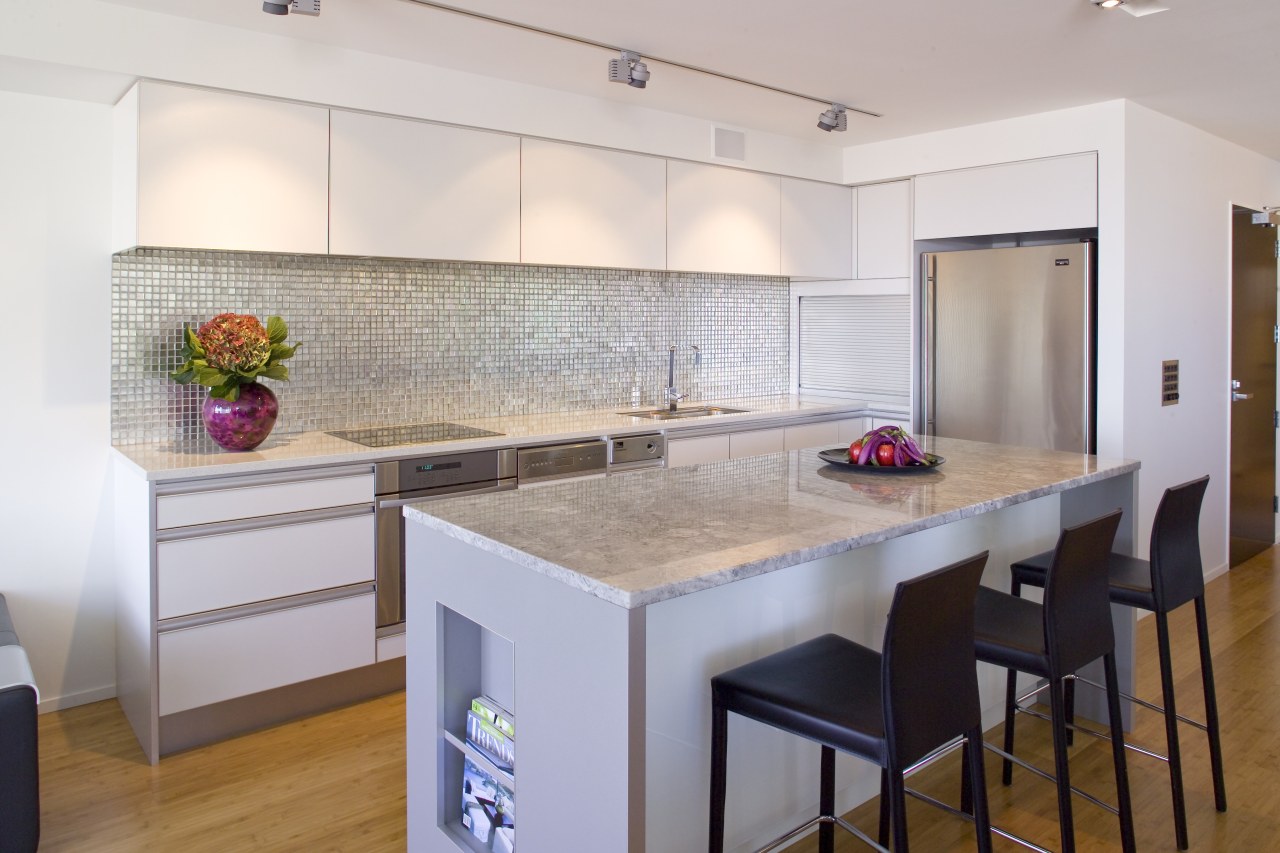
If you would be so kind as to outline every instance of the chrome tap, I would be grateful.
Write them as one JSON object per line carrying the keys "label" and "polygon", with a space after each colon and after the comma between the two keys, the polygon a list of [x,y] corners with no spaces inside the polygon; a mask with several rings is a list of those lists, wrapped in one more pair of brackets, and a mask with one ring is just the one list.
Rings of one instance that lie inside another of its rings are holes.
{"label": "chrome tap", "polygon": [[[679,393],[675,386],[675,355],[680,346],[674,344],[668,348],[668,383],[664,391],[664,400],[668,406],[669,411],[673,412],[677,411],[677,405],[679,401],[687,399],[688,395]],[[701,365],[701,353],[699,347],[695,345],[687,345],[695,353],[694,364],[695,368]]]}

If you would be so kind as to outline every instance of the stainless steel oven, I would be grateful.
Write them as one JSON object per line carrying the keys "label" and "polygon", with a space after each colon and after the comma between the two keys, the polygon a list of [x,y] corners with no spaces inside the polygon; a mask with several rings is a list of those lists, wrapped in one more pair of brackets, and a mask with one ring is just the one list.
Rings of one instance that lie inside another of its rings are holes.
{"label": "stainless steel oven", "polygon": [[506,491],[517,487],[517,454],[514,448],[420,457],[377,464],[375,469],[376,513],[376,573],[377,637],[391,636],[405,631],[404,578],[404,522],[402,508],[406,504],[463,494]]}

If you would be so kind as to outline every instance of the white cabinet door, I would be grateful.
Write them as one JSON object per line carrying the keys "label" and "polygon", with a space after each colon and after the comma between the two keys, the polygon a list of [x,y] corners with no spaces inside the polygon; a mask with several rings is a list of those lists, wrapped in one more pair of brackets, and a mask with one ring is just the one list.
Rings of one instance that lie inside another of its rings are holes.
{"label": "white cabinet door", "polygon": [[666,454],[666,468],[672,468],[731,459],[730,442],[730,435],[724,434],[709,436],[668,440]]}
{"label": "white cabinet door", "polygon": [[423,122],[333,110],[332,117],[332,151],[330,225],[330,251],[334,254],[498,262],[520,261],[520,140],[513,136],[435,125]]}
{"label": "white cabinet door", "polygon": [[857,279],[908,278],[912,275],[911,181],[896,181],[859,187],[857,194],[857,251]]}
{"label": "white cabinet door", "polygon": [[376,662],[374,593],[161,633],[158,638],[159,714],[164,715],[368,665]]}
{"label": "white cabinet door", "polygon": [[1097,157],[1093,152],[1059,157],[1024,161],[918,176],[915,180],[915,239],[925,239],[1097,227]]}
{"label": "white cabinet door", "polygon": [[524,138],[521,143],[520,196],[521,259],[523,263],[660,270],[666,267],[666,161],[660,158]]}
{"label": "white cabinet door", "polygon": [[[118,244],[320,254],[328,251],[328,175],[329,111],[324,108],[154,83],[142,82],[137,99],[123,102],[121,109],[137,108],[136,128],[119,123],[123,136],[117,143],[136,146],[136,173],[126,177],[135,183],[131,199],[121,199],[118,210],[137,217],[135,229],[124,223],[116,231]],[[118,151],[117,164],[132,159],[128,150]],[[131,187],[121,186],[120,191],[129,196]]]}
{"label": "white cabinet door", "polygon": [[730,458],[739,458],[769,454],[786,450],[784,432],[783,428],[756,430],[730,434]]}
{"label": "white cabinet door", "polygon": [[785,449],[792,450],[814,447],[830,448],[840,444],[840,428],[836,421],[824,422],[785,427]]}
{"label": "white cabinet door", "polygon": [[780,176],[679,161],[668,161],[667,268],[672,270],[773,275],[780,275]]}
{"label": "white cabinet door", "polygon": [[854,190],[843,186],[784,177],[781,181],[781,274],[793,278],[816,279],[849,279],[853,277],[853,214]]}

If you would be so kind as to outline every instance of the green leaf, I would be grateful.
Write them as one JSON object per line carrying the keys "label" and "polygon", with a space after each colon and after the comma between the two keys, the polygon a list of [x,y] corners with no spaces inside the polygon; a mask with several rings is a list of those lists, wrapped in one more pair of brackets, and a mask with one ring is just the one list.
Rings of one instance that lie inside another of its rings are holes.
{"label": "green leaf", "polygon": [[287,366],[282,364],[273,364],[260,371],[259,376],[282,381],[288,381],[289,377],[289,370]]}
{"label": "green leaf", "polygon": [[292,357],[301,343],[290,346],[283,344],[274,344],[271,348],[268,363],[272,364]]}
{"label": "green leaf", "polygon": [[180,384],[189,384],[196,380],[196,371],[187,364],[183,368],[170,374],[171,378],[176,382]]}
{"label": "green leaf", "polygon": [[214,368],[206,366],[198,366],[195,368],[196,380],[199,384],[211,387],[221,386],[227,383],[231,376]]}
{"label": "green leaf", "polygon": [[185,334],[186,346],[190,348],[190,357],[197,357],[204,358],[205,352],[196,334],[196,330],[191,326],[184,327]]}
{"label": "green leaf", "polygon": [[226,383],[211,387],[209,393],[211,397],[230,401],[234,401],[239,397],[240,382],[230,381]]}
{"label": "green leaf", "polygon": [[271,316],[268,319],[266,328],[270,342],[274,344],[282,343],[286,338],[288,333],[287,326],[280,316]]}

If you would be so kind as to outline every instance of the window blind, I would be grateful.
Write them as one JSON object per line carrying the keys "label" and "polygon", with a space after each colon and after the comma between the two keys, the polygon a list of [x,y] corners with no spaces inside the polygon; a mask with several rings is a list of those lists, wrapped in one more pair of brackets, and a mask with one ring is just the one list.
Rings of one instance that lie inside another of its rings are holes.
{"label": "window blind", "polygon": [[911,382],[911,305],[909,295],[831,295],[827,296],[804,296],[799,299],[799,385],[802,390],[846,392],[909,403]]}

